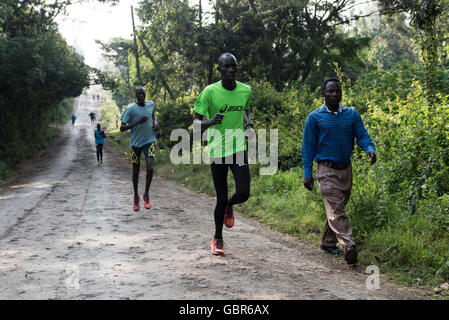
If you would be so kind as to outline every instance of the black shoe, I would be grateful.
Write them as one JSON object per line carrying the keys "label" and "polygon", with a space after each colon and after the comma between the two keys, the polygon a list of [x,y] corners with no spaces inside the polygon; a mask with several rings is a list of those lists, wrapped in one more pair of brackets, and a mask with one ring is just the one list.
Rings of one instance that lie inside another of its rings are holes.
{"label": "black shoe", "polygon": [[346,252],[345,255],[345,259],[348,264],[348,265],[352,265],[358,263],[357,256],[357,251],[355,245],[349,247]]}
{"label": "black shoe", "polygon": [[320,245],[320,249],[321,249],[326,252],[333,255],[339,254],[341,251],[340,249],[335,246],[328,246]]}

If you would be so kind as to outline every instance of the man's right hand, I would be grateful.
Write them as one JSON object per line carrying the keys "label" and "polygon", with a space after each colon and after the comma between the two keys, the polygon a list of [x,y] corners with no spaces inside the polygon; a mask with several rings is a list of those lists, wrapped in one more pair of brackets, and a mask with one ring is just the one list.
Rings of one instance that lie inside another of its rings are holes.
{"label": "man's right hand", "polygon": [[141,124],[147,121],[148,120],[148,116],[142,116],[138,121],[138,122],[136,123]]}
{"label": "man's right hand", "polygon": [[311,191],[314,189],[314,181],[312,177],[308,177],[310,178],[304,178],[304,187]]}
{"label": "man's right hand", "polygon": [[216,113],[218,114],[215,114],[214,118],[211,119],[214,125],[215,124],[221,124],[223,119],[226,115],[221,113]]}

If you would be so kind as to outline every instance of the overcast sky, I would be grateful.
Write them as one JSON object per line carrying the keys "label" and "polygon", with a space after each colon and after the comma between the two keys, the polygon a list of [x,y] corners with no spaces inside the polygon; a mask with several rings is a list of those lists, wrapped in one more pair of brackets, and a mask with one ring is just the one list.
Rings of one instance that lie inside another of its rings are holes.
{"label": "overcast sky", "polygon": [[[70,45],[74,46],[85,57],[85,61],[88,65],[95,66],[98,60],[101,55],[101,51],[95,40],[107,41],[112,38],[117,37],[121,37],[130,39],[132,34],[131,7],[132,4],[134,8],[138,7],[139,0],[120,0],[119,4],[115,6],[99,3],[95,1],[91,1],[87,3],[71,5],[68,9],[68,16],[59,16],[57,20],[60,32]],[[140,23],[135,13],[135,20],[137,25]]]}

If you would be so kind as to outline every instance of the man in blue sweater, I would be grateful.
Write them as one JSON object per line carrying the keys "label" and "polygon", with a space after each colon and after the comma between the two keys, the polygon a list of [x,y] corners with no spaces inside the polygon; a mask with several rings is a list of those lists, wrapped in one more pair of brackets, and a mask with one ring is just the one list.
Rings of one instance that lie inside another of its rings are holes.
{"label": "man in blue sweater", "polygon": [[367,131],[359,114],[355,109],[340,105],[342,97],[341,82],[335,78],[329,78],[323,84],[322,93],[325,100],[325,104],[308,115],[303,135],[302,154],[304,169],[304,185],[309,191],[314,189],[314,180],[312,174],[314,159],[317,163],[316,179],[325,203],[327,218],[323,233],[321,249],[332,254],[340,252],[336,246],[337,242],[341,244],[344,249],[345,259],[349,265],[357,263],[357,252],[350,222],[346,212],[346,205],[349,200],[352,186],[352,174],[351,157],[354,147],[354,140],[357,139],[357,143],[366,153],[371,165],[376,162],[375,146]]}

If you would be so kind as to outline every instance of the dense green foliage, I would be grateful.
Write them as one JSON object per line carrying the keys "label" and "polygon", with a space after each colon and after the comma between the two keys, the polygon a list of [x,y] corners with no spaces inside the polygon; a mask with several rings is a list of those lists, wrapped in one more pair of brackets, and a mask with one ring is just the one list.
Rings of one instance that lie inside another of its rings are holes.
{"label": "dense green foliage", "polygon": [[128,56],[132,48],[132,42],[129,40],[118,38],[114,38],[108,42],[110,43],[103,43],[100,41],[96,41],[102,48],[104,57],[113,62],[118,71],[118,75],[111,72],[97,70],[98,82],[102,84],[105,89],[112,90],[114,95],[114,98],[120,110],[129,103],[129,101],[134,94],[134,88],[140,84],[132,82],[129,63]]}
{"label": "dense green foliage", "polygon": [[[199,0],[199,6],[191,6],[187,0],[143,0],[136,12],[144,25],[138,30],[139,48],[142,83],[138,83],[136,66],[133,49],[128,47],[128,59],[123,59],[125,39],[114,39],[107,43],[102,44],[107,58],[112,58],[122,76],[115,78],[114,95],[119,106],[128,98],[128,102],[133,100],[133,93],[129,89],[129,85],[135,86],[144,84],[151,96],[166,100],[189,95],[192,89],[201,90],[206,85],[218,80],[216,65],[218,55],[226,51],[234,53],[238,57],[240,68],[240,81],[266,80],[279,91],[294,85],[298,81],[306,84],[314,90],[320,84],[323,78],[331,73],[335,62],[344,67],[347,74],[354,78],[358,78],[360,69],[367,65],[361,53],[369,44],[369,37],[348,37],[341,28],[360,17],[356,15],[350,16],[344,13],[354,5],[355,0],[340,0],[331,2],[323,0],[298,1],[250,0],[243,1],[231,0],[219,0],[214,2],[212,12],[205,12]],[[111,51],[116,52],[115,57],[111,56]],[[131,72],[124,76],[123,72]]]}
{"label": "dense green foliage", "polygon": [[412,23],[417,29],[418,33],[416,36],[419,44],[422,61],[425,68],[425,93],[428,99],[431,103],[435,103],[438,92],[435,87],[437,86],[436,72],[439,61],[439,57],[447,58],[447,53],[446,42],[449,31],[448,26],[449,4],[449,0],[379,0],[379,6],[381,11],[385,13],[406,12],[410,14]]}
{"label": "dense green foliage", "polygon": [[358,21],[352,32],[357,36],[367,37],[371,38],[371,45],[367,53],[367,59],[378,68],[383,70],[387,70],[392,68],[396,62],[407,60],[412,63],[419,63],[418,45],[414,41],[410,41],[415,36],[415,30],[409,25],[405,24],[406,18],[405,14],[401,13],[393,16],[378,16],[372,17]]}
{"label": "dense green foliage", "polygon": [[55,133],[55,128],[48,126],[52,122],[59,122],[68,120],[72,111],[72,106],[66,98],[79,96],[84,88],[89,85],[89,76],[90,68],[84,64],[82,57],[66,44],[64,39],[58,34],[56,26],[53,20],[56,14],[64,8],[68,1],[60,1],[51,6],[48,2],[37,0],[17,1],[9,0],[1,4],[0,35],[0,137],[0,179],[10,170],[16,168],[19,163],[45,146],[49,138]]}

